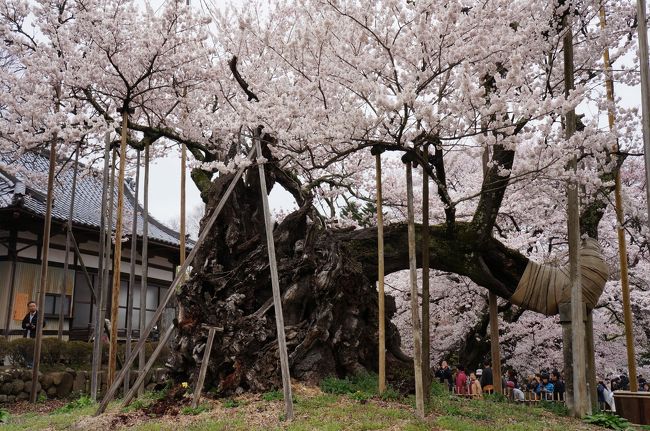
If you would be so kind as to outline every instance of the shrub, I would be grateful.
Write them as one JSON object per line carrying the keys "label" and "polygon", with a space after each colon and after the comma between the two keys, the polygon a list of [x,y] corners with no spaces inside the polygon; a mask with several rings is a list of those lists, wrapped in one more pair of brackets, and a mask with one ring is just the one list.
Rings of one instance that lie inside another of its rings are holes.
{"label": "shrub", "polygon": [[27,363],[31,362],[33,357],[34,340],[29,338],[19,338],[9,342],[8,354],[10,365],[17,367],[23,367],[27,365]]}
{"label": "shrub", "polygon": [[262,399],[265,401],[273,401],[282,400],[284,399],[284,395],[282,391],[277,390],[273,390],[262,394]]}
{"label": "shrub", "polygon": [[587,415],[583,420],[587,423],[592,424],[615,430],[626,430],[630,427],[630,423],[625,419],[617,415],[609,413],[604,412],[600,412],[591,415]]}
{"label": "shrub", "polygon": [[73,367],[87,366],[91,364],[92,360],[92,354],[93,344],[91,343],[80,341],[70,341],[62,343],[62,358],[63,362]]}
{"label": "shrub", "polygon": [[551,412],[559,416],[568,416],[569,412],[568,408],[565,403],[553,402],[542,400],[539,404],[539,406],[546,410]]}
{"label": "shrub", "polygon": [[223,401],[223,406],[227,408],[234,408],[239,406],[239,402],[233,399],[227,399]]}
{"label": "shrub", "polygon": [[335,377],[325,377],[320,383],[320,387],[323,392],[340,395],[343,394],[353,393],[355,389],[351,381],[347,378],[343,379],[339,379]]}
{"label": "shrub", "polygon": [[0,424],[4,424],[8,423],[10,416],[10,415],[6,410],[2,409],[0,409]]}

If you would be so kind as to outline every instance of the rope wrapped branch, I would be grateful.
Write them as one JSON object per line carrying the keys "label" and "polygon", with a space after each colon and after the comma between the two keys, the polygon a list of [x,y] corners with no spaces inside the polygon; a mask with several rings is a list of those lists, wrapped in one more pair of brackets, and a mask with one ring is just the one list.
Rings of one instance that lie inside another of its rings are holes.
{"label": "rope wrapped branch", "polygon": [[[571,302],[571,289],[568,271],[568,264],[562,267],[555,266],[548,264],[540,264],[529,261],[516,289],[510,300],[515,305],[547,315],[556,315],[559,310],[559,303]],[[581,282],[584,300],[590,309],[594,308],[603,290],[609,274],[608,266],[603,258],[602,251],[598,241],[592,238],[588,238],[582,241],[580,253]]]}

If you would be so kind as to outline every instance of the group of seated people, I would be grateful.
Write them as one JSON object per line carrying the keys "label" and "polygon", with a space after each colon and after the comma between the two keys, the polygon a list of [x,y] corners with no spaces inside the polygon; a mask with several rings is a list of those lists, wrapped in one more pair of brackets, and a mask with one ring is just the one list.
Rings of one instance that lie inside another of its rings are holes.
{"label": "group of seated people", "polygon": [[[559,371],[555,370],[551,372],[544,370],[534,375],[530,375],[525,382],[520,383],[514,370],[510,369],[503,376],[501,383],[504,394],[515,401],[532,401],[547,400],[564,401],[565,383]],[[475,398],[481,398],[483,393],[494,393],[493,373],[489,362],[485,362],[482,368],[478,368],[468,375],[464,366],[460,365],[453,372],[446,361],[442,361],[441,366],[435,373],[440,382],[447,385],[450,391],[461,396],[467,396]]]}

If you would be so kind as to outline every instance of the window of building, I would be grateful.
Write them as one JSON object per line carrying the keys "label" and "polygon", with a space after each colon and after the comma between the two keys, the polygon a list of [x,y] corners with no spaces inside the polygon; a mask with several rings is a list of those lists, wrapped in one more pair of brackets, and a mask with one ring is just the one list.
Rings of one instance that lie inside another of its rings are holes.
{"label": "window of building", "polygon": [[[47,317],[58,317],[60,312],[61,306],[61,298],[59,294],[46,293],[45,297],[44,308],[44,315]],[[71,295],[66,295],[64,303],[64,317],[71,317],[70,311],[71,299]]]}

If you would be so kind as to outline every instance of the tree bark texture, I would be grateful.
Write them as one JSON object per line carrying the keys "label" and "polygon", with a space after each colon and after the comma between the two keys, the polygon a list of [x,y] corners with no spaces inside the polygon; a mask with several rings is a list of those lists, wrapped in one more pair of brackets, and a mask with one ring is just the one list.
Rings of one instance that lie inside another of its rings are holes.
{"label": "tree bark texture", "polygon": [[[213,389],[222,396],[247,390],[262,391],[282,387],[272,303],[272,292],[258,179],[254,168],[249,173],[240,180],[206,240],[198,251],[191,276],[178,292],[178,298],[185,311],[184,320],[177,322],[178,334],[172,344],[172,356],[168,365],[178,380],[193,382],[196,378],[208,335],[207,325],[222,328],[216,334],[205,381],[206,391]],[[265,175],[270,190],[276,182],[291,192],[301,206],[273,228],[291,374],[296,379],[313,383],[329,375],[345,376],[364,371],[376,371],[378,362],[378,302],[375,283],[377,279],[377,229],[337,230],[325,226],[313,206],[311,198],[303,193],[293,178],[268,162]],[[429,227],[428,244],[431,268],[465,276],[502,298],[511,299],[530,260],[519,252],[508,248],[491,235],[491,226],[477,223],[477,218],[470,223],[455,222],[452,230],[447,223]],[[384,226],[386,274],[409,268],[407,223]],[[387,295],[385,318],[388,380],[409,369],[411,360],[400,351],[400,336],[391,319],[396,310],[394,300]],[[207,205],[206,214],[210,215],[233,176],[222,175],[201,191]],[[421,268],[422,227],[416,224],[417,264]],[[272,159],[265,148],[265,159]]]}

